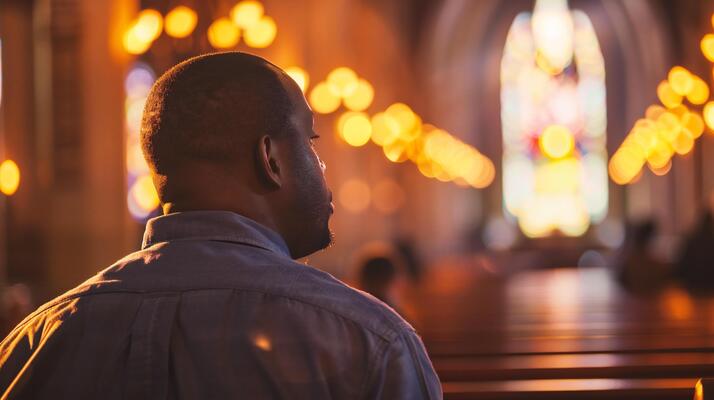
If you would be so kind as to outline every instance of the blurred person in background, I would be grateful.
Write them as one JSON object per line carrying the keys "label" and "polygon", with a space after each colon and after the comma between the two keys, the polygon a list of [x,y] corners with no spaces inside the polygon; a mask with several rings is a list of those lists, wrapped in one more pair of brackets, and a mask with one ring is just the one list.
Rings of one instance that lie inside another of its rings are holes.
{"label": "blurred person in background", "polygon": [[614,258],[614,266],[617,279],[627,289],[636,292],[648,292],[656,290],[665,283],[669,275],[668,265],[652,255],[651,250],[657,231],[656,221],[649,219],[627,223],[624,242]]}
{"label": "blurred person in background", "polygon": [[0,388],[4,398],[189,399],[266,398],[343,399],[437,399],[442,397],[439,381],[419,337],[408,323],[382,303],[351,288],[326,273],[294,261],[326,247],[332,242],[328,222],[333,210],[322,163],[314,148],[313,114],[297,84],[278,67],[261,58],[237,51],[195,57],[170,69],[155,83],[147,99],[141,130],[142,145],[165,215],[147,221],[142,248],[35,311],[0,344]]}
{"label": "blurred person in background", "polygon": [[701,291],[714,291],[714,192],[712,192],[709,197],[708,201],[695,227],[684,239],[677,262],[677,269],[676,274],[688,288]]}

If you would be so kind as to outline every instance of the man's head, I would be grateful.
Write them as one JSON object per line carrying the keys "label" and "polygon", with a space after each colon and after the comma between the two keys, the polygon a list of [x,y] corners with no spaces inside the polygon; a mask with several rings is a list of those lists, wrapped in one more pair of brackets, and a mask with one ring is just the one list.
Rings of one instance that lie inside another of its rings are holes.
{"label": "man's head", "polygon": [[332,212],[331,197],[324,178],[324,165],[316,154],[312,143],[317,137],[313,129],[313,115],[298,86],[282,70],[260,57],[238,52],[227,52],[196,57],[175,66],[158,79],[148,96],[141,128],[142,147],[165,212],[212,209],[233,211],[255,220],[277,231],[285,240],[294,258],[302,257],[329,245],[332,239],[327,223]]}

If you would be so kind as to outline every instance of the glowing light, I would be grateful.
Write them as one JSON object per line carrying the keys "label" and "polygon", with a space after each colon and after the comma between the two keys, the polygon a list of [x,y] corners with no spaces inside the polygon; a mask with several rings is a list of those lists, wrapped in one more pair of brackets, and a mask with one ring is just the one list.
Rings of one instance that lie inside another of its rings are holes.
{"label": "glowing light", "polygon": [[238,3],[231,9],[230,16],[233,22],[239,27],[244,29],[248,29],[259,22],[264,15],[264,6],[258,1],[246,0]]}
{"label": "glowing light", "polygon": [[374,188],[372,197],[374,206],[377,211],[384,214],[391,214],[393,213],[403,206],[406,196],[403,189],[398,183],[391,179],[386,178],[379,181]]}
{"label": "glowing light", "polygon": [[247,45],[254,48],[266,48],[272,44],[277,34],[277,27],[275,21],[270,16],[263,16],[260,20],[246,28],[244,36],[244,40]]}
{"label": "glowing light", "polygon": [[[141,117],[147,96],[155,79],[154,71],[148,65],[141,63],[136,63],[131,69],[127,75],[124,82],[126,92],[125,109],[126,159],[126,167],[129,180],[133,185],[128,188],[127,201],[127,206],[132,216],[138,220],[144,220],[156,207],[149,207],[147,199],[152,199],[150,190],[146,188],[149,171],[141,150],[139,136]],[[137,184],[142,176],[146,177],[142,183]],[[146,192],[150,193],[147,198]]]}
{"label": "glowing light", "polygon": [[152,211],[160,205],[159,198],[150,176],[148,175],[143,175],[137,179],[130,189],[130,195],[139,207],[143,210],[148,212]]}
{"label": "glowing light", "polygon": [[362,111],[366,109],[371,105],[374,98],[374,90],[371,84],[367,81],[363,79],[359,79],[356,89],[349,95],[344,98],[345,107],[353,111]]}
{"label": "glowing light", "polygon": [[358,78],[356,73],[351,69],[347,67],[338,67],[329,73],[326,80],[328,87],[334,96],[341,98],[350,96],[358,88]]}
{"label": "glowing light", "polygon": [[533,39],[539,52],[546,58],[548,62],[555,70],[559,71],[566,67],[571,61],[573,53],[573,46],[574,30],[573,21],[568,6],[567,0],[537,0],[534,9],[532,24]]}
{"label": "glowing light", "polygon": [[710,91],[708,86],[700,77],[693,76],[693,83],[692,88],[686,96],[689,102],[695,105],[700,105],[705,103],[709,99]]}
{"label": "glowing light", "polygon": [[398,139],[400,130],[400,125],[392,116],[385,113],[377,113],[372,118],[372,125],[373,129],[372,136],[372,141],[376,144],[382,146],[392,143]]}
{"label": "glowing light", "polygon": [[139,13],[135,23],[131,28],[138,39],[144,42],[153,42],[161,33],[163,25],[163,20],[162,16],[158,11],[151,9],[145,9]]}
{"label": "glowing light", "polygon": [[700,47],[703,54],[709,61],[714,62],[714,34],[706,34],[703,38],[700,43]]}
{"label": "glowing light", "polygon": [[564,157],[572,152],[574,145],[574,139],[572,134],[567,127],[559,125],[553,125],[546,127],[539,139],[539,145],[544,154],[551,158],[556,159]]}
{"label": "glowing light", "polygon": [[141,40],[136,34],[136,29],[130,29],[125,32],[123,39],[123,45],[125,50],[130,54],[137,55],[145,53],[151,46],[152,42],[148,41]]}
{"label": "glowing light", "polygon": [[419,123],[419,119],[409,106],[403,103],[394,103],[385,110],[385,114],[391,116],[400,125],[400,137],[404,139],[413,139],[418,132],[417,130]]}
{"label": "glowing light", "polygon": [[686,69],[680,66],[674,66],[670,71],[668,75],[668,82],[670,86],[674,92],[681,96],[685,96],[691,91],[694,86],[694,81],[690,72]]}
{"label": "glowing light", "polygon": [[681,118],[681,122],[683,127],[686,131],[688,135],[694,139],[699,138],[703,133],[705,128],[705,124],[700,114],[692,111],[687,113]]}
{"label": "glowing light", "polygon": [[657,94],[659,99],[664,106],[668,108],[673,108],[682,104],[682,96],[676,93],[669,83],[666,81],[662,81],[657,88]]}
{"label": "glowing light", "polygon": [[319,82],[312,90],[309,96],[309,101],[311,106],[314,111],[323,114],[327,114],[335,111],[340,105],[340,97],[336,96],[329,88],[327,83],[323,82]]}
{"label": "glowing light", "polygon": [[7,196],[13,195],[17,190],[19,186],[21,177],[20,174],[20,169],[14,161],[8,159],[4,161],[0,164],[0,191]]}
{"label": "glowing light", "polygon": [[190,35],[196,27],[198,18],[196,12],[190,8],[185,6],[177,6],[168,13],[165,18],[165,31],[169,36],[177,38],[184,38]]}
{"label": "glowing light", "polygon": [[704,121],[706,125],[710,130],[714,130],[714,102],[709,102],[704,106],[703,113]]}
{"label": "glowing light", "polygon": [[349,112],[342,115],[338,121],[338,131],[342,139],[348,144],[355,147],[359,147],[365,145],[370,139],[372,131],[372,127],[368,116],[361,112]]}
{"label": "glowing light", "polygon": [[296,66],[292,66],[284,69],[285,73],[291,77],[297,84],[300,88],[303,93],[305,93],[307,88],[309,84],[309,76],[307,72],[303,69]]}
{"label": "glowing light", "polygon": [[224,17],[216,20],[209,26],[207,34],[210,44],[215,48],[220,49],[231,48],[237,45],[240,39],[240,29],[229,19]]}
{"label": "glowing light", "polygon": [[255,346],[264,351],[271,351],[272,349],[272,345],[270,340],[265,335],[261,334],[255,336],[254,341]]}
{"label": "glowing light", "polygon": [[659,176],[664,176],[671,170],[672,164],[671,158],[663,167],[657,168],[653,167],[652,165],[648,165],[649,169],[656,175]]}
{"label": "glowing light", "polygon": [[371,191],[368,185],[360,179],[350,179],[341,186],[338,193],[338,198],[341,205],[347,210],[354,213],[362,212],[368,207],[371,201]]}

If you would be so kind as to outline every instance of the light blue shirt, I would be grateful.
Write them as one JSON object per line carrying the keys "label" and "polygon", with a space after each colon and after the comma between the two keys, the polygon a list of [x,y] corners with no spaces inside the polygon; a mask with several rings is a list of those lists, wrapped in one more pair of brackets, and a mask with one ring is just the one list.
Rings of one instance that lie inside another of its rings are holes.
{"label": "light blue shirt", "polygon": [[29,316],[0,344],[0,391],[10,398],[186,399],[378,399],[441,399],[441,386],[418,336],[407,322],[375,298],[351,288],[326,273],[291,260],[285,241],[276,233],[251,220],[234,213],[219,211],[199,211],[168,214],[148,221],[142,247],[73,290],[48,303]]}

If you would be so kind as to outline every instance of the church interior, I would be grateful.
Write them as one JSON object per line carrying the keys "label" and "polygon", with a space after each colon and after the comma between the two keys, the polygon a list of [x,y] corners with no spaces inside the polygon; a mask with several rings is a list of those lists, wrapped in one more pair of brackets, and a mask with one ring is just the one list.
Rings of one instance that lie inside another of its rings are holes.
{"label": "church interior", "polygon": [[301,88],[316,117],[317,150],[326,165],[326,179],[334,195],[335,211],[330,223],[335,244],[301,261],[380,297],[410,322],[422,337],[447,399],[701,399],[714,373],[714,0],[291,0],[5,0],[0,3],[0,324],[3,336],[32,310],[140,247],[146,221],[161,214],[160,203],[140,147],[139,130],[144,103],[154,81],[173,65],[199,54],[237,50],[262,56],[286,71]]}

